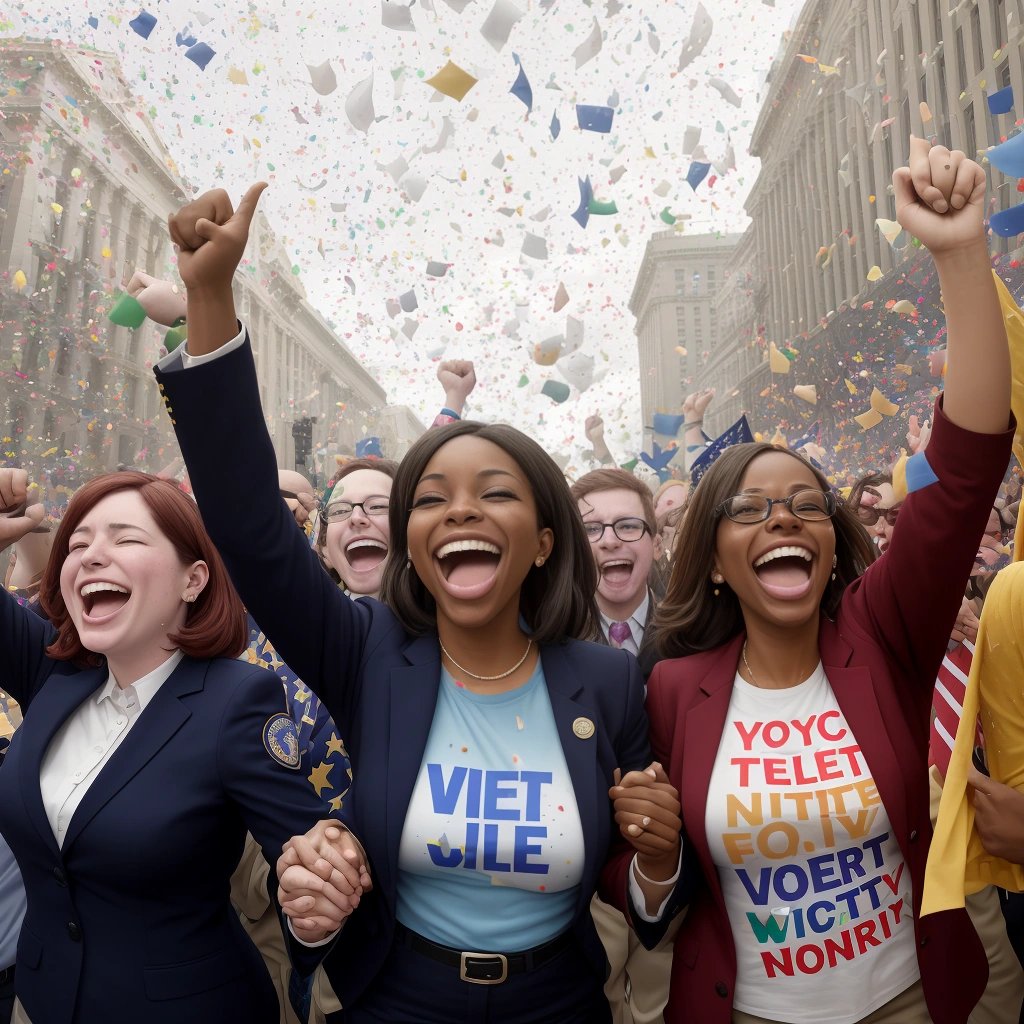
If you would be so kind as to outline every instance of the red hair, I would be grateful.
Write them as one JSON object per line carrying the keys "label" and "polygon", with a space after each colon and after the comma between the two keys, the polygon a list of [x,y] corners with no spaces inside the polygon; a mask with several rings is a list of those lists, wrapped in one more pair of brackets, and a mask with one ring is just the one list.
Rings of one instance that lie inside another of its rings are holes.
{"label": "red hair", "polygon": [[184,628],[167,638],[187,656],[200,659],[237,657],[248,643],[248,630],[245,611],[218,553],[207,533],[195,503],[180,491],[174,482],[141,472],[123,471],[99,476],[79,488],[70,501],[56,534],[40,587],[40,605],[57,631],[57,636],[46,652],[53,659],[71,661],[82,666],[103,664],[102,656],[84,647],[65,604],[60,587],[61,570],[68,556],[71,535],[88,513],[101,501],[110,495],[125,490],[136,491],[145,504],[163,535],[170,541],[184,565],[203,560],[209,568],[209,580],[196,601],[188,606]]}

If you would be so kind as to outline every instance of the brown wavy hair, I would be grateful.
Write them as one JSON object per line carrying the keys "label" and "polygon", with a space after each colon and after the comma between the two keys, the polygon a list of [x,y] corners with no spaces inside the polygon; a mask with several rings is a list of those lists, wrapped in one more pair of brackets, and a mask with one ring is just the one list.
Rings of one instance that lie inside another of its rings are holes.
{"label": "brown wavy hair", "polygon": [[175,482],[141,472],[123,471],[99,476],[79,488],[71,499],[57,531],[40,587],[40,605],[57,632],[57,636],[46,652],[53,659],[70,661],[82,667],[103,665],[103,656],[84,647],[65,604],[60,585],[60,573],[68,555],[71,536],[86,515],[103,499],[119,491],[130,490],[138,493],[165,537],[170,541],[185,566],[201,559],[209,568],[209,580],[195,602],[188,605],[185,626],[167,638],[187,656],[199,659],[238,657],[248,642],[248,630],[245,612],[218,552],[206,532],[196,504],[180,490]]}
{"label": "brown wavy hair", "polygon": [[[730,447],[719,457],[690,495],[685,516],[676,537],[667,593],[655,612],[655,642],[663,657],[681,657],[719,647],[743,631],[744,622],[739,602],[727,584],[719,585],[720,594],[716,598],[710,578],[714,566],[719,518],[715,511],[724,500],[739,492],[748,467],[757,457],[768,452],[782,451],[807,468],[823,491],[831,490],[826,477],[799,455],[787,449],[767,443],[747,443]],[[827,616],[834,617],[846,586],[862,574],[876,556],[874,545],[852,509],[839,501],[832,520],[836,542],[835,580],[829,579],[820,606]]]}

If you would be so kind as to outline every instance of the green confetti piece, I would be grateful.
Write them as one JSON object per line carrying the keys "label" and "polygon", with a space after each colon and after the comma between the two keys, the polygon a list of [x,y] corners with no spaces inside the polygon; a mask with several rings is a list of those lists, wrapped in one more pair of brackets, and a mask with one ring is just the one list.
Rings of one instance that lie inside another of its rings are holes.
{"label": "green confetti piece", "polygon": [[618,212],[616,204],[614,200],[608,201],[600,201],[595,199],[591,199],[588,205],[588,209],[591,214],[598,215],[612,215]]}

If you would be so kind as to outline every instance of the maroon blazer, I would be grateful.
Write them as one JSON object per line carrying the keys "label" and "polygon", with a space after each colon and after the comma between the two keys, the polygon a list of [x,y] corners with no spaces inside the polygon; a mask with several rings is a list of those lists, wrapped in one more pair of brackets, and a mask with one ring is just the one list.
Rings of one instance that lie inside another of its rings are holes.
{"label": "maroon blazer", "polygon": [[[927,1004],[934,1024],[964,1024],[985,987],[988,970],[984,950],[965,911],[950,911],[919,919],[920,903],[931,831],[927,755],[933,685],[993,501],[1009,460],[1012,430],[996,435],[975,434],[951,424],[937,402],[932,440],[907,477],[912,490],[904,503],[888,551],[845,591],[834,622],[822,616],[818,643],[825,672],[873,776],[912,879],[917,950]],[[656,926],[631,917],[645,946],[658,940],[674,910],[691,894],[688,913],[676,938],[666,1023],[730,1024],[736,971],[735,948],[721,888],[704,827],[710,779],[722,735],[743,640],[742,634],[714,650],[657,664],[649,681],[647,702],[653,751],[680,792],[688,879],[676,890],[684,893]],[[633,851],[625,850],[610,861],[603,880],[606,897],[629,915],[627,873]]]}

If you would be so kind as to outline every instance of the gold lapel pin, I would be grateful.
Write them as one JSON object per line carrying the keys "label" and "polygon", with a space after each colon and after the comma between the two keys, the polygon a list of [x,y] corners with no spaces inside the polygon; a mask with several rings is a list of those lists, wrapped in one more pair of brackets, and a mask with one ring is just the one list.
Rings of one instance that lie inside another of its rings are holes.
{"label": "gold lapel pin", "polygon": [[577,738],[584,739],[588,739],[592,737],[596,731],[594,723],[589,719],[585,717],[580,717],[574,720],[572,727],[574,733]]}

